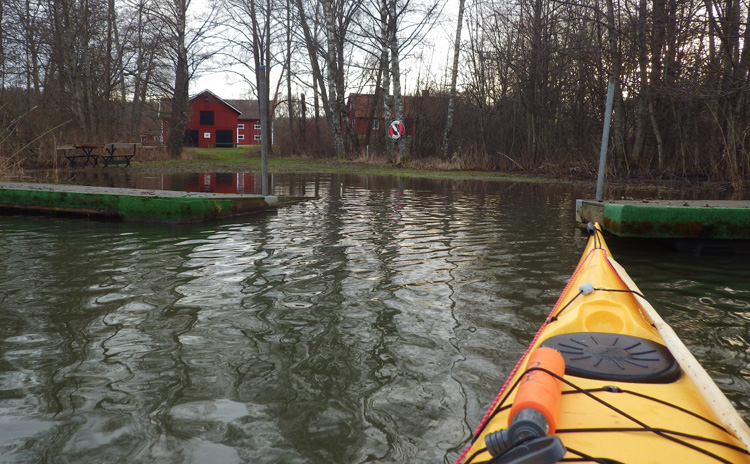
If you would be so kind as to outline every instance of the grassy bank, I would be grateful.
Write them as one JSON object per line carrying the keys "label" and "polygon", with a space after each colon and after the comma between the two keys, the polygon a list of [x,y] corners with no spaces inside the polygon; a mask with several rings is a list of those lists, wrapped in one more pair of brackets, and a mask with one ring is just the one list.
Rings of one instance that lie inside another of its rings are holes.
{"label": "grassy bank", "polygon": [[[571,173],[567,176],[561,176],[559,170],[542,170],[532,173],[517,171],[510,172],[467,170],[461,170],[457,165],[436,160],[414,161],[405,166],[395,167],[381,158],[342,160],[332,158],[282,157],[271,155],[268,160],[268,170],[272,173],[370,174],[375,175],[435,179],[480,180],[543,183],[574,183],[592,188],[596,185],[595,174],[580,172]],[[244,171],[261,172],[260,146],[248,146],[237,148],[202,149],[186,148],[182,160],[159,160],[135,163],[132,168],[134,172],[240,172]],[[655,178],[621,179],[608,177],[606,181],[608,188],[634,189],[640,192],[635,196],[642,196],[644,192],[652,192],[650,196],[657,197],[664,191],[681,191],[732,190],[729,185],[693,179],[661,179]],[[743,192],[737,191],[735,199],[744,199]]]}
{"label": "grassy bank", "polygon": [[[366,174],[415,178],[501,181],[544,183],[571,183],[593,186],[596,182],[595,173],[562,171],[556,168],[541,168],[532,172],[518,170],[508,171],[464,170],[459,162],[446,162],[434,159],[412,161],[404,166],[394,166],[381,157],[346,159],[281,156],[274,154],[269,157],[268,168],[270,173]],[[164,149],[143,150],[137,154],[128,170],[133,173],[155,173],[248,172],[259,173],[261,169],[260,146],[242,146],[238,148],[217,148],[207,149],[185,148],[181,159],[171,159]],[[683,179],[652,177],[631,178],[625,179],[609,176],[606,182],[609,187],[614,186],[652,190],[674,189],[687,191],[693,189],[704,190],[710,187],[716,190],[735,190],[726,183],[710,182],[704,179]],[[53,179],[59,178],[59,174],[69,169],[67,161],[59,158],[56,163],[41,163],[0,170],[0,180],[20,181],[27,180],[38,180],[40,171]],[[102,167],[89,167],[85,170],[102,171]],[[735,191],[738,200],[744,197],[742,191]],[[33,171],[37,175],[29,176]]]}
{"label": "grassy bank", "polygon": [[[404,167],[396,167],[381,159],[373,159],[343,160],[326,158],[294,157],[286,157],[270,156],[268,160],[268,171],[274,173],[299,173],[362,174],[423,178],[443,178],[481,180],[494,180],[536,182],[568,182],[568,179],[554,178],[517,173],[459,170],[450,164],[433,161],[428,163],[422,162],[413,162]],[[249,147],[204,149],[186,148],[182,159],[178,160],[163,159],[159,160],[135,162],[132,166],[133,172],[161,172],[252,171],[256,172],[261,170],[260,148],[255,146]]]}

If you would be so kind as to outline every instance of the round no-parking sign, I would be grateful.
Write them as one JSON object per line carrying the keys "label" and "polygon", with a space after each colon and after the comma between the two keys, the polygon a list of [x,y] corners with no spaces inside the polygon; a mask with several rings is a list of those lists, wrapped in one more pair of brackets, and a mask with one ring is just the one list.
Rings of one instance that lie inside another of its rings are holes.
{"label": "round no-parking sign", "polygon": [[404,133],[404,127],[403,123],[399,120],[395,120],[390,124],[389,131],[390,137],[394,140],[399,140]]}

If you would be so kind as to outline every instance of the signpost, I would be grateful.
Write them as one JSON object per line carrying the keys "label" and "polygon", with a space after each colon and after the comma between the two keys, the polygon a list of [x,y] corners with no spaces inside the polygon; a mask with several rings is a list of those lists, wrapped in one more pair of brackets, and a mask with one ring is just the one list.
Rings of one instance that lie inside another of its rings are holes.
{"label": "signpost", "polygon": [[401,138],[404,133],[404,127],[403,123],[399,120],[395,120],[391,122],[389,129],[389,134],[392,139],[397,141]]}
{"label": "signpost", "polygon": [[268,99],[266,81],[266,66],[260,65],[258,68],[258,87],[259,107],[261,131],[261,188],[263,196],[269,194],[268,182],[267,161],[269,144],[268,129]]}

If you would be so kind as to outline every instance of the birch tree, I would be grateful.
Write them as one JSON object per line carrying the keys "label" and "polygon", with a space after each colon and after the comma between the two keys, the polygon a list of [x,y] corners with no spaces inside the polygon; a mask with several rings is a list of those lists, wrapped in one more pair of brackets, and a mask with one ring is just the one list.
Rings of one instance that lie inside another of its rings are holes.
{"label": "birch tree", "polygon": [[356,146],[357,141],[349,117],[349,112],[345,100],[347,85],[347,71],[352,56],[348,36],[354,20],[360,11],[362,0],[321,0],[316,4],[316,8],[306,8],[302,0],[296,0],[300,23],[312,70],[316,97],[320,96],[328,124],[336,157],[341,158],[345,157],[352,146]]}
{"label": "birch tree", "polygon": [[387,0],[381,0],[380,10],[381,50],[380,63],[383,83],[382,87],[383,113],[384,122],[382,130],[386,138],[386,157],[388,161],[393,161],[395,147],[393,142],[388,136],[388,127],[392,118],[392,99],[390,91],[391,85],[391,71],[389,66],[390,58],[390,52],[389,41],[391,33],[390,16]]}
{"label": "birch tree", "polygon": [[441,159],[447,159],[448,146],[453,123],[453,117],[456,93],[459,58],[460,54],[461,33],[465,3],[465,0],[459,0],[459,6],[456,30],[456,35],[454,43],[454,48],[453,63],[451,73],[451,84],[446,119],[446,123],[440,155]]}
{"label": "birch tree", "polygon": [[[397,0],[383,0],[388,2],[388,48],[390,56],[390,73],[392,78],[394,105],[395,120],[405,121],[404,116],[404,106],[401,86],[400,55],[399,42],[397,32],[397,28],[399,16],[404,10],[397,9]],[[406,142],[406,129],[404,129],[403,144],[400,139],[395,143],[395,157],[394,161],[396,165],[401,164],[402,159],[409,159],[409,148]]]}
{"label": "birch tree", "polygon": [[[371,12],[370,17],[377,26],[372,29],[379,32],[379,36],[367,35],[379,46],[374,50],[380,50],[379,57],[382,76],[382,89],[383,111],[385,123],[383,130],[385,136],[392,120],[405,120],[404,103],[402,88],[401,61],[405,59],[424,38],[424,32],[433,25],[443,5],[442,0],[430,0],[424,3],[410,0],[377,0],[376,14]],[[400,164],[403,159],[409,159],[409,148],[405,134],[397,143],[389,138],[386,144],[387,158],[396,164]]]}
{"label": "birch tree", "polygon": [[345,115],[346,110],[343,101],[344,96],[339,93],[339,88],[336,81],[341,77],[343,81],[343,77],[339,75],[344,71],[339,66],[344,57],[339,54],[339,50],[343,48],[343,42],[337,35],[336,25],[334,13],[334,0],[321,0],[325,19],[325,33],[327,50],[325,54],[327,74],[326,75],[328,95],[329,114],[330,114],[329,124],[331,128],[334,144],[335,153],[338,158],[344,158],[346,154],[343,142],[342,129],[342,119]]}

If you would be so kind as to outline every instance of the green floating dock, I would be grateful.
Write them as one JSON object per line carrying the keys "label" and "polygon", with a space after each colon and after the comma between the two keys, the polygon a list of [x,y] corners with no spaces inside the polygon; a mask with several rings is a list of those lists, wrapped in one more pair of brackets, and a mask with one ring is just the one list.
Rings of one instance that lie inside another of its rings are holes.
{"label": "green floating dock", "polygon": [[715,201],[649,200],[637,201],[633,200],[611,201],[576,200],[576,219],[581,223],[598,222],[604,230],[621,237],[657,238],[678,239],[685,238],[711,240],[750,240],[750,201]]}
{"label": "green floating dock", "polygon": [[154,190],[93,187],[69,185],[23,183],[0,183],[0,209],[8,209],[28,211],[57,212],[96,216],[112,217],[130,221],[176,223],[195,223],[252,213],[277,208],[279,197],[273,196],[242,194],[200,193]]}

